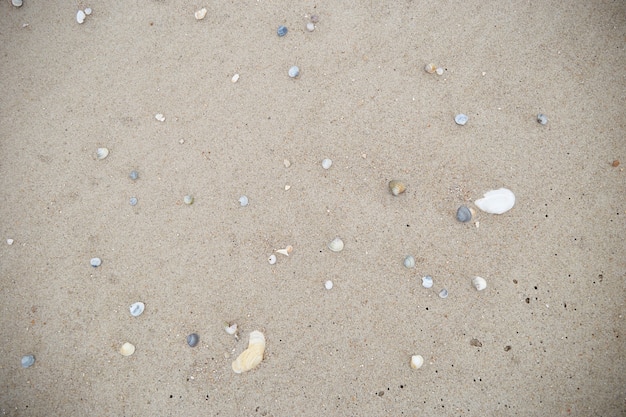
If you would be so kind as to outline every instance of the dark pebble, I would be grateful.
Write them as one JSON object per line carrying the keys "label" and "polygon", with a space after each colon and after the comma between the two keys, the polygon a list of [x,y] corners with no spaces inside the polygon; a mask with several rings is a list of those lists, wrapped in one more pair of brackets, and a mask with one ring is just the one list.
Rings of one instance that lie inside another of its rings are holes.
{"label": "dark pebble", "polygon": [[193,333],[187,336],[187,342],[190,347],[196,347],[199,342],[199,335],[195,333]]}

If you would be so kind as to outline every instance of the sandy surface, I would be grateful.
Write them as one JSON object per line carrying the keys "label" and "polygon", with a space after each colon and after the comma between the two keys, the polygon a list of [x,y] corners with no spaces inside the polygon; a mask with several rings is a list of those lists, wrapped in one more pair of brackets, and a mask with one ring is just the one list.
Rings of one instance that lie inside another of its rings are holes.
{"label": "sandy surface", "polygon": [[[0,414],[20,416],[64,415],[157,416],[430,416],[616,416],[626,412],[625,313],[626,245],[625,200],[626,7],[622,1],[532,2],[470,1],[452,5],[439,1],[241,1],[200,3],[173,1],[26,2],[19,10],[5,0],[0,3],[1,86],[0,111],[1,283]],[[501,216],[481,213],[468,225],[455,221],[456,209],[499,187],[511,188],[518,199],[514,208]],[[268,342],[263,363],[250,373],[234,374],[230,362],[245,349],[252,330],[263,330]],[[396,198],[386,188],[390,179],[404,180],[408,192]],[[268,255],[289,244],[294,252],[269,266]],[[486,278],[489,288],[479,293],[469,283],[475,274]],[[127,308],[137,300],[147,304],[143,315],[134,319]],[[341,235],[346,248],[338,254],[328,250],[327,243]],[[136,354],[124,358],[117,351],[126,340],[136,345]],[[74,18],[79,6],[94,8],[82,26]],[[446,69],[442,77],[422,70],[428,61]],[[238,340],[224,332],[224,321],[239,324]],[[426,358],[422,369],[410,369],[409,360],[416,353]],[[191,331],[200,334],[200,345],[191,349],[184,340]],[[315,32],[304,30],[311,13],[321,16]],[[19,358],[30,353],[37,358],[33,367],[22,369]],[[425,274],[433,275],[436,285],[428,291],[419,284]],[[459,112],[469,115],[468,125],[458,127],[452,119]],[[204,21],[196,21],[192,13],[205,5],[209,11]],[[402,266],[407,253],[418,259],[414,270]],[[286,76],[292,64],[302,68],[299,80]],[[95,160],[97,147],[109,148],[108,159]],[[290,28],[284,39],[275,34],[280,23]],[[549,115],[547,126],[536,123],[537,112]],[[191,207],[181,203],[187,193],[196,197]],[[321,168],[323,157],[334,160],[329,171]],[[238,197],[248,195],[249,207],[239,207]],[[89,260],[102,257],[102,266],[92,269]],[[140,173],[136,182],[127,177],[134,168]],[[445,300],[436,295],[443,287],[450,292]]]}

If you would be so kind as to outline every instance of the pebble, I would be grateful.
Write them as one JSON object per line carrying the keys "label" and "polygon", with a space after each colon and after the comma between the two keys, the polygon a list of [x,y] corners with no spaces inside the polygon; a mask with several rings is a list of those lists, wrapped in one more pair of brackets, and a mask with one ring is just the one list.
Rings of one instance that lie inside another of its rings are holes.
{"label": "pebble", "polygon": [[193,204],[194,200],[194,197],[190,195],[186,195],[183,199],[184,204],[189,205]]}
{"label": "pebble", "polygon": [[458,208],[456,215],[457,220],[460,222],[469,222],[472,218],[472,214],[470,209],[466,206],[463,205]]}
{"label": "pebble", "polygon": [[23,4],[23,0],[12,0],[12,5],[16,7],[21,7]]}
{"label": "pebble", "polygon": [[191,347],[194,347],[198,345],[199,341],[199,335],[195,333],[191,333],[193,334],[189,334],[186,339],[187,340],[187,344]]}
{"label": "pebble", "polygon": [[319,16],[317,15],[311,15],[310,19],[312,23],[318,23],[319,21]]}
{"label": "pebble", "polygon": [[322,167],[327,170],[332,166],[332,160],[327,158],[323,160],[322,161]]}
{"label": "pebble", "polygon": [[541,113],[540,112],[537,116],[537,120],[539,124],[545,125],[548,123],[548,119],[546,115]]}
{"label": "pebble", "polygon": [[235,83],[239,80],[240,76],[237,72],[236,74],[234,74],[231,80],[232,83]]}
{"label": "pebble", "polygon": [[293,66],[288,70],[289,77],[294,78],[298,77],[299,75],[299,69],[297,66]]}
{"label": "pebble", "polygon": [[614,167],[618,167],[620,165],[620,161],[618,160],[614,160],[611,165]]}
{"label": "pebble", "polygon": [[242,207],[246,207],[249,203],[248,197],[244,195],[240,197],[239,200],[238,200],[241,206]]}
{"label": "pebble", "polygon": [[76,15],[76,19],[79,24],[80,24],[84,23],[86,15],[84,11],[79,9]]}
{"label": "pebble", "polygon": [[307,31],[312,32],[315,30],[315,24],[312,22],[308,22],[310,23],[307,23],[306,27]]}
{"label": "pebble", "polygon": [[100,258],[96,257],[95,257],[90,260],[90,262],[91,266],[95,268],[95,267],[99,267],[101,265],[102,261]]}
{"label": "pebble", "polygon": [[135,206],[137,204],[138,200],[136,197],[131,197],[129,201],[131,206]]}
{"label": "pebble", "polygon": [[425,288],[431,288],[433,285],[433,279],[432,277],[427,275],[427,276],[422,277],[422,286]]}
{"label": "pebble", "polygon": [[92,14],[92,9],[89,7],[88,7],[84,9],[84,14],[88,16]]}
{"label": "pebble", "polygon": [[161,122],[164,122],[166,120],[164,115],[160,113],[159,113],[155,115],[155,119]]}
{"label": "pebble", "polygon": [[443,75],[444,71],[444,69],[440,67],[438,67],[435,72],[439,75]]}
{"label": "pebble", "polygon": [[333,288],[333,282],[330,280],[329,280],[325,282],[325,287],[328,291],[329,290]]}
{"label": "pebble", "polygon": [[35,357],[32,355],[26,355],[21,358],[21,365],[23,368],[27,368],[31,366],[35,363]]}
{"label": "pebble", "polygon": [[291,166],[291,162],[287,159],[284,159],[283,163],[285,167],[285,168],[289,168]]}
{"label": "pebble", "polygon": [[445,288],[443,289],[439,292],[439,297],[443,299],[447,298],[448,294],[447,288],[446,290]]}
{"label": "pebble", "polygon": [[277,31],[277,35],[280,37],[282,37],[286,35],[288,31],[287,27],[286,27],[282,25],[278,27]]}
{"label": "pebble", "polygon": [[202,8],[194,13],[194,18],[195,16],[196,20],[200,20],[204,19],[207,13],[207,9],[206,8]]}
{"label": "pebble", "polygon": [[146,305],[142,302],[135,302],[129,307],[130,313],[133,317],[137,317],[141,315],[144,311]]}
{"label": "pebble", "polygon": [[466,124],[468,120],[468,116],[464,114],[459,114],[455,116],[455,123],[462,126]]}
{"label": "pebble", "polygon": [[276,263],[277,259],[275,255],[273,253],[268,259],[268,261],[270,265],[274,265]]}
{"label": "pebble", "polygon": [[129,177],[132,180],[137,180],[138,178],[138,172],[134,170],[130,172]]}

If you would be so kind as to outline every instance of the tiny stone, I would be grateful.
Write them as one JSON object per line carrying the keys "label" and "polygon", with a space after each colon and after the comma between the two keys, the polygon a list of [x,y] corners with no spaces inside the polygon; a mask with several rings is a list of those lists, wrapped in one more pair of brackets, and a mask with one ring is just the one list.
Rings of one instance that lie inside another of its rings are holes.
{"label": "tiny stone", "polygon": [[614,167],[618,167],[620,165],[620,161],[619,160],[615,160],[612,162],[612,166]]}
{"label": "tiny stone", "polygon": [[84,23],[86,15],[83,10],[78,10],[78,11],[76,15],[76,19],[79,24],[80,24]]}
{"label": "tiny stone", "polygon": [[249,201],[247,197],[247,196],[243,195],[245,196],[241,196],[238,201],[242,207],[246,207],[248,205]]}
{"label": "tiny stone", "polygon": [[204,19],[207,13],[207,9],[206,8],[202,8],[194,13],[194,18],[195,16],[196,20],[200,20]]}
{"label": "tiny stone", "polygon": [[470,341],[470,345],[476,347],[482,347],[482,343],[477,339],[471,339]]}
{"label": "tiny stone", "polygon": [[232,80],[231,78],[232,83],[236,83],[239,79],[240,77],[241,76],[237,73],[233,75]]}
{"label": "tiny stone", "polygon": [[436,73],[439,75],[443,75],[444,71],[444,69],[440,67],[439,66],[436,70]]}
{"label": "tiny stone", "polygon": [[447,298],[448,294],[448,292],[445,288],[443,289],[439,292],[439,297],[443,299]]}
{"label": "tiny stone", "polygon": [[187,335],[187,342],[190,347],[196,347],[199,342],[199,338],[198,334],[194,333]]}
{"label": "tiny stone", "polygon": [[163,114],[159,113],[155,115],[155,119],[161,122],[164,122],[165,120],[165,116]]}
{"label": "tiny stone", "polygon": [[312,23],[318,23],[319,21],[319,16],[317,15],[311,15],[310,19]]}
{"label": "tiny stone", "polygon": [[21,7],[23,4],[23,0],[12,0],[12,5],[16,7]]}
{"label": "tiny stone", "polygon": [[308,24],[307,22],[306,29],[310,32],[311,32],[315,30],[315,24],[313,22],[309,22]]}
{"label": "tiny stone", "polygon": [[92,14],[92,9],[89,7],[85,8],[84,11],[85,15],[87,15],[87,16]]}
{"label": "tiny stone", "polygon": [[434,64],[430,63],[425,65],[424,69],[427,73],[431,74],[435,72],[437,68]]}
{"label": "tiny stone", "polygon": [[294,78],[298,77],[299,75],[299,69],[297,66],[293,66],[289,69],[288,73],[289,77]]}
{"label": "tiny stone", "polygon": [[96,257],[94,259],[93,257],[90,261],[91,266],[95,268],[100,266],[102,262],[100,258]]}
{"label": "tiny stone", "polygon": [[131,197],[129,201],[131,206],[135,206],[137,204],[138,200],[136,197]]}
{"label": "tiny stone", "polygon": [[332,166],[332,160],[327,158],[322,161],[322,167],[327,170]]}
{"label": "tiny stone", "polygon": [[291,162],[287,159],[284,159],[283,163],[284,163],[285,168],[289,168],[291,166]]}
{"label": "tiny stone", "polygon": [[333,288],[333,282],[330,280],[329,280],[325,282],[325,287],[328,291],[329,290]]}
{"label": "tiny stone", "polygon": [[276,263],[277,259],[275,255],[273,253],[268,259],[268,261],[270,265],[274,265]]}
{"label": "tiny stone", "polygon": [[545,125],[548,123],[548,119],[546,115],[541,113],[537,115],[537,119],[538,123],[543,124],[541,125]]}
{"label": "tiny stone", "polygon": [[455,123],[462,126],[466,124],[468,120],[468,116],[464,114],[459,114],[455,116]]}
{"label": "tiny stone", "polygon": [[27,368],[31,366],[35,363],[35,357],[32,355],[26,355],[21,358],[21,364],[23,368]]}
{"label": "tiny stone", "polygon": [[458,208],[456,215],[457,220],[460,222],[468,222],[472,219],[472,214],[469,208],[463,205]]}
{"label": "tiny stone", "polygon": [[288,31],[287,27],[280,25],[277,30],[277,35],[280,37],[282,37],[286,35]]}
{"label": "tiny stone", "polygon": [[14,240],[12,239],[7,239],[6,241],[8,245],[12,245],[14,242]]}
{"label": "tiny stone", "polygon": [[181,138],[179,141],[179,144],[182,144],[180,145],[184,144],[185,140],[184,142],[184,139]]}
{"label": "tiny stone", "polygon": [[194,197],[190,195],[186,195],[183,200],[184,204],[189,205],[193,204],[194,200]]}
{"label": "tiny stone", "polygon": [[145,304],[141,302],[135,302],[129,307],[130,313],[133,317],[137,317],[141,315],[144,311],[145,307]]}
{"label": "tiny stone", "polygon": [[129,178],[132,180],[137,180],[138,178],[138,172],[134,170],[132,170],[129,175]]}
{"label": "tiny stone", "polygon": [[433,279],[432,277],[427,275],[427,276],[422,277],[422,286],[425,288],[431,288],[433,285]]}

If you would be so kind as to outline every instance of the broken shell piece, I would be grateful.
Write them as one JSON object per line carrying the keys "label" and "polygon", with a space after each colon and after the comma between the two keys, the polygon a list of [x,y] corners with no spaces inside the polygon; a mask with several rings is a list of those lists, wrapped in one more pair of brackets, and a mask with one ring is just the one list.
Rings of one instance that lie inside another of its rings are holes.
{"label": "broken shell piece", "polygon": [[443,288],[445,289],[442,289],[439,293],[439,297],[443,299],[447,298],[448,297],[448,293],[447,289]]}
{"label": "broken shell piece", "polygon": [[89,7],[85,8],[84,11],[85,15],[87,15],[87,16],[92,14],[92,9]]}
{"label": "broken shell piece", "polygon": [[6,241],[8,245],[12,245],[14,243],[14,239],[7,239]]}
{"label": "broken shell piece", "polygon": [[339,252],[344,249],[344,244],[342,240],[338,237],[337,237],[331,241],[328,245],[328,247],[331,251],[335,252]]}
{"label": "broken shell piece", "polygon": [[237,324],[235,323],[231,325],[228,325],[228,323],[226,323],[225,330],[229,335],[235,335],[237,332]]}
{"label": "broken shell piece", "polygon": [[276,250],[276,252],[282,254],[286,256],[290,256],[288,255],[293,251],[293,247],[290,245],[283,249]]}
{"label": "broken shell piece", "polygon": [[193,204],[194,201],[194,197],[190,195],[185,195],[183,199],[184,204],[189,205]]}
{"label": "broken shell piece", "polygon": [[161,122],[164,122],[165,120],[165,116],[163,114],[159,113],[155,115],[155,119]]}
{"label": "broken shell piece", "polygon": [[207,13],[207,9],[206,8],[202,8],[194,13],[194,15],[197,20],[201,20],[204,19]]}
{"label": "broken shell piece", "polygon": [[504,188],[496,190],[492,190],[485,193],[483,198],[475,201],[475,205],[481,210],[491,214],[502,214],[510,210],[515,205],[515,196],[511,190]]}
{"label": "broken shell piece", "polygon": [[425,288],[431,288],[433,285],[433,279],[432,277],[427,275],[427,276],[422,277],[422,286]]}
{"label": "broken shell piece", "polygon": [[481,291],[485,289],[486,289],[487,285],[486,281],[484,278],[477,276],[472,279],[472,283],[476,290]]}
{"label": "broken shell piece", "polygon": [[393,180],[389,182],[389,188],[391,192],[394,196],[398,196],[398,195],[403,193],[407,190],[405,184],[400,181],[396,180]]}
{"label": "broken shell piece", "polygon": [[263,358],[266,343],[264,335],[259,331],[253,331],[250,335],[248,348],[242,352],[232,364],[232,368],[235,373],[240,373],[248,371],[259,365]]}
{"label": "broken shell piece", "polygon": [[128,356],[132,355],[135,351],[135,346],[132,344],[128,342],[125,342],[121,347],[119,351],[123,356]]}
{"label": "broken shell piece", "polygon": [[330,280],[329,280],[325,282],[325,287],[327,290],[331,290],[333,287],[333,282]]}
{"label": "broken shell piece", "polygon": [[285,167],[285,168],[289,168],[291,166],[291,162],[287,159],[284,159],[283,163]]}
{"label": "broken shell piece", "polygon": [[276,263],[277,259],[275,255],[273,253],[268,259],[269,264],[272,265]]}
{"label": "broken shell piece", "polygon": [[425,65],[424,69],[426,72],[431,74],[435,72],[437,68],[433,63],[428,63],[430,64]]}
{"label": "broken shell piece", "polygon": [[132,316],[137,317],[141,315],[144,311],[146,305],[142,302],[136,302],[131,305],[129,309]]}
{"label": "broken shell piece", "polygon": [[411,361],[410,364],[413,369],[418,369],[423,366],[424,361],[423,357],[420,355],[414,355],[411,357]]}
{"label": "broken shell piece", "polygon": [[109,152],[109,150],[108,149],[103,147],[104,148],[97,148],[96,153],[96,157],[98,160],[102,160],[106,158],[108,156]]}
{"label": "broken shell piece", "polygon": [[236,83],[239,79],[240,77],[241,76],[237,73],[233,75],[232,80],[231,78],[232,83]]}
{"label": "broken shell piece", "polygon": [[79,24],[80,24],[84,23],[86,15],[84,11],[79,9],[76,15],[76,19]]}

